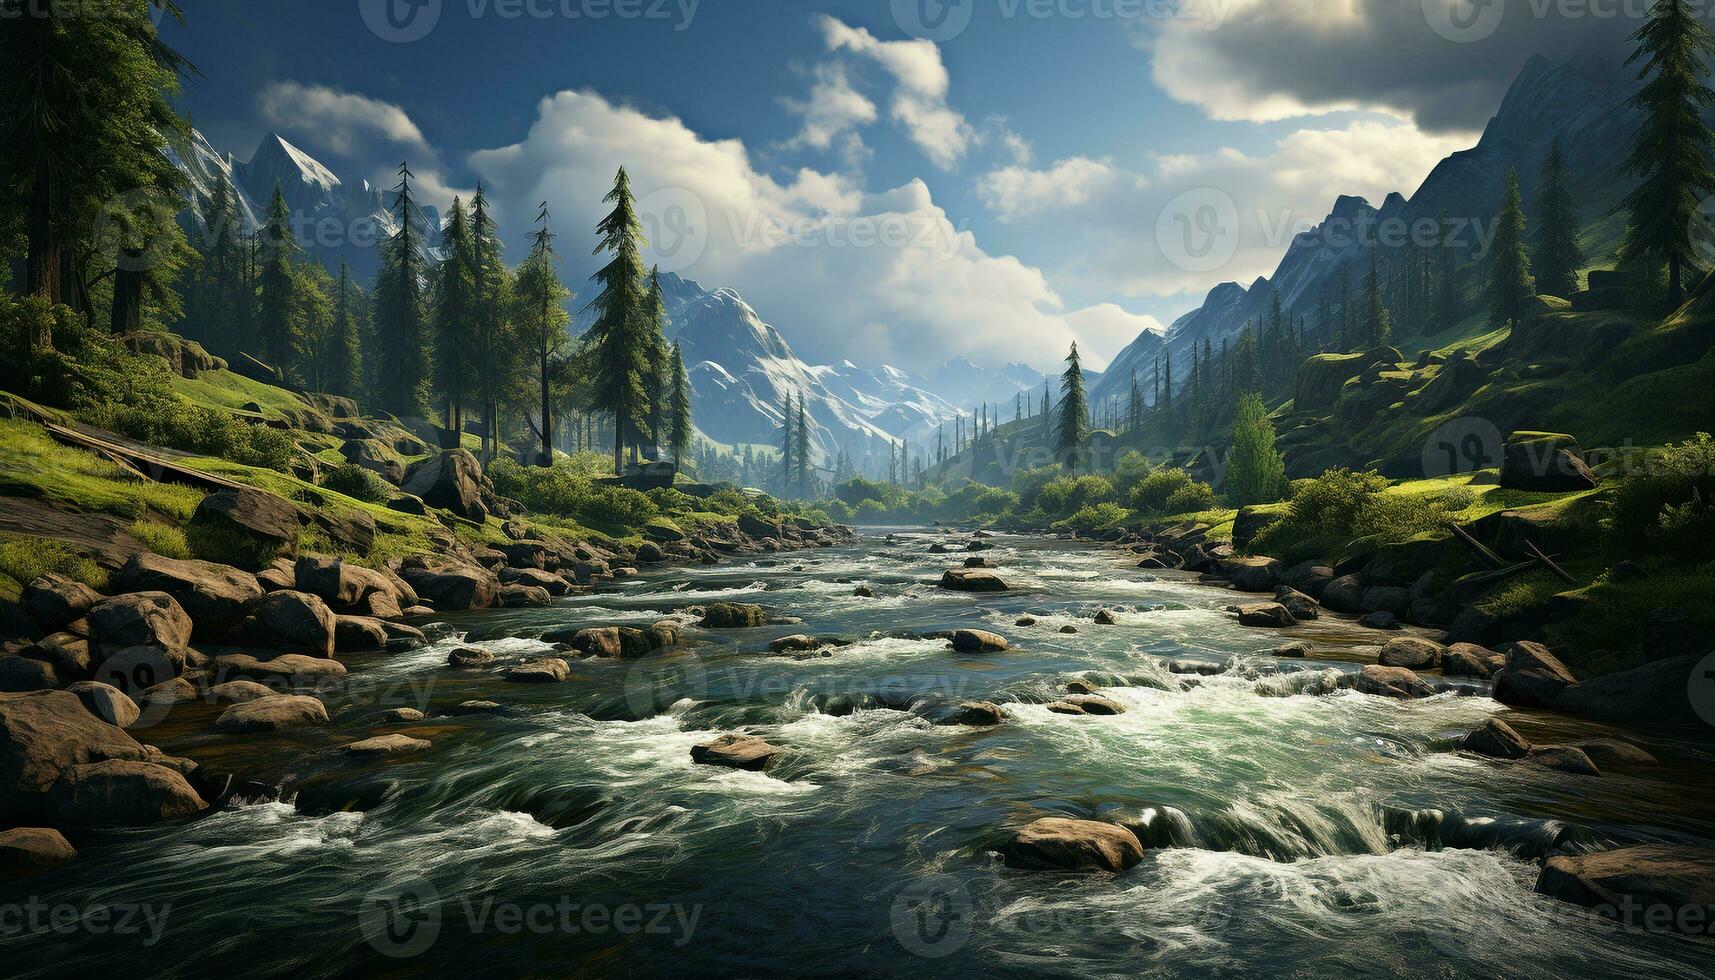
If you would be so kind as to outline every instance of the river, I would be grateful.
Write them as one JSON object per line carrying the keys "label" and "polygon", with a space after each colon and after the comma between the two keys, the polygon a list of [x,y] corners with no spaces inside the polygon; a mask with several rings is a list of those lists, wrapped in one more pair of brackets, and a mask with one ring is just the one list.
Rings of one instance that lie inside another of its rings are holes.
{"label": "river", "polygon": [[[1044,538],[999,536],[986,556],[1015,591],[986,597],[943,593],[932,582],[965,556],[929,554],[940,533],[867,530],[850,547],[659,571],[549,608],[447,617],[420,651],[353,659],[349,685],[328,693],[331,729],[234,743],[207,731],[218,707],[194,705],[140,738],[218,768],[232,768],[298,789],[301,803],[240,806],[176,828],[116,832],[80,841],[80,861],[46,877],[0,883],[0,910],[69,908],[84,920],[0,916],[0,971],[10,975],[342,976],[347,975],[1037,975],[1672,976],[1708,969],[1710,946],[1667,936],[1630,933],[1534,893],[1535,857],[1552,847],[1712,839],[1710,747],[1645,743],[1664,763],[1646,774],[1577,777],[1453,753],[1462,734],[1503,710],[1477,681],[1425,701],[1399,703],[1331,688],[1326,671],[1353,671],[1377,635],[1329,619],[1286,633],[1241,628],[1223,609],[1234,596],[1183,573],[1138,571],[1113,550]],[[565,625],[649,624],[695,602],[752,601],[805,624],[693,637],[689,649],[634,662],[575,662],[572,683],[537,687],[445,668],[454,646],[482,645],[505,661],[546,649],[531,637]],[[1047,814],[1109,819],[1139,827],[1148,857],[1122,876],[1008,870],[988,850],[1009,828]],[[739,728],[787,749],[767,775],[694,766],[690,747]],[[337,747],[380,730],[432,739],[432,750],[391,763],[352,764]],[[1129,710],[1115,717],[1057,716],[1043,706],[1075,678],[1096,682]],[[934,726],[922,715],[940,699],[994,700],[1007,708],[1007,723],[989,729]],[[971,657],[914,635],[974,625],[1010,637],[1012,651]],[[801,631],[859,641],[816,660],[769,655],[769,640]],[[1563,719],[1507,713],[1529,738],[1614,734]],[[1279,662],[1268,653],[1286,639],[1310,639],[1325,659]],[[381,726],[381,708],[422,706],[426,722]],[[449,707],[477,698],[502,703],[500,713],[448,716]],[[1117,613],[1117,626],[1091,623],[1102,608]]]}

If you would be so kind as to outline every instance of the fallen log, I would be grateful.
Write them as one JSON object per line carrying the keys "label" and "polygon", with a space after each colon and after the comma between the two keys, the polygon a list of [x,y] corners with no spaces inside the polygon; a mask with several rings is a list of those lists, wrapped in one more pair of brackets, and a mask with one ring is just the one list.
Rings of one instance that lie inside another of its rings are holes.
{"label": "fallen log", "polygon": [[60,425],[49,423],[42,426],[49,436],[61,444],[93,453],[142,478],[154,482],[173,483],[210,491],[247,489],[244,485],[218,476],[173,463],[165,458]]}

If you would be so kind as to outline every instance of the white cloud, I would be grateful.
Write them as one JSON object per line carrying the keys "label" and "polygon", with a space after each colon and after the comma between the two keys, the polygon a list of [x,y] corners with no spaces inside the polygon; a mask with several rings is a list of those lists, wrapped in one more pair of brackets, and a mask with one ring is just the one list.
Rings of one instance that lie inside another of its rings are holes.
{"label": "white cloud", "polygon": [[827,64],[816,67],[815,80],[808,98],[802,101],[786,99],[782,102],[789,111],[803,118],[803,129],[790,145],[827,150],[839,139],[856,136],[853,130],[876,121],[879,113],[873,102],[853,88],[843,65]]}
{"label": "white cloud", "polygon": [[626,165],[649,227],[657,229],[649,260],[679,265],[686,223],[653,212],[664,209],[697,218],[688,238],[697,260],[681,272],[710,286],[733,285],[811,361],[932,366],[958,353],[979,352],[986,362],[1019,360],[1047,367],[1059,362],[1072,340],[1080,340],[1094,368],[1156,321],[1112,307],[1070,311],[1041,272],[1012,257],[989,255],[934,202],[927,186],[919,179],[879,193],[865,193],[848,177],[804,169],[786,181],[757,171],[742,141],[705,139],[676,118],[652,116],[589,92],[562,92],[540,102],[537,120],[521,143],[472,155],[470,165],[489,182],[498,200],[519,214],[539,200],[550,201],[566,255],[580,254],[579,238],[598,221],[615,170]]}
{"label": "white cloud", "polygon": [[347,157],[361,154],[377,139],[419,151],[429,151],[429,145],[422,132],[400,106],[320,85],[305,85],[290,81],[277,81],[266,86],[259,95],[259,109],[270,123],[315,135],[317,144]]}
{"label": "white cloud", "polygon": [[881,41],[864,28],[853,28],[831,16],[823,15],[818,20],[829,51],[848,52],[877,64],[893,78],[896,87],[889,114],[938,168],[950,169],[957,165],[978,136],[962,115],[948,105],[950,78],[937,45],[925,40]]}
{"label": "white cloud", "polygon": [[[1074,156],[1041,170],[1010,166],[985,175],[978,183],[979,197],[1002,221],[1028,226],[1049,241],[1065,242],[1065,261],[1051,270],[1061,284],[1132,297],[1164,297],[1185,294],[1197,297],[1220,281],[1248,282],[1273,273],[1294,235],[1322,221],[1339,193],[1361,196],[1378,205],[1390,191],[1410,195],[1439,160],[1474,143],[1477,134],[1431,134],[1409,124],[1363,120],[1341,128],[1299,130],[1281,139],[1271,153],[1255,157],[1230,148],[1204,154],[1159,156],[1134,169]],[[1238,223],[1233,256],[1216,268],[1185,268],[1180,256],[1165,254],[1159,232],[1164,216],[1187,192],[1230,203]]]}

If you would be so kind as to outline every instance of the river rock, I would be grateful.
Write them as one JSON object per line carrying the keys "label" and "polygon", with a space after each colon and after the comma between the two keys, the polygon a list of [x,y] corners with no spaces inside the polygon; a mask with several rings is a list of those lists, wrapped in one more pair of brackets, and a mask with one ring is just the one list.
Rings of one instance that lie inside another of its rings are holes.
{"label": "river rock", "polygon": [[1535,888],[1538,893],[1591,909],[1631,927],[1656,931],[1677,931],[1706,937],[1710,926],[1710,909],[1715,908],[1715,851],[1672,844],[1649,844],[1593,854],[1559,855],[1547,858]]}
{"label": "river rock", "polygon": [[1433,690],[1412,671],[1404,668],[1375,665],[1367,665],[1359,672],[1354,687],[1362,693],[1399,700],[1408,700],[1433,696]]}
{"label": "river rock", "polygon": [[1404,618],[1411,603],[1409,589],[1389,586],[1377,586],[1365,590],[1360,603],[1366,612],[1386,612],[1397,618]]}
{"label": "river rock", "polygon": [[1277,559],[1264,557],[1240,557],[1226,561],[1222,572],[1239,590],[1252,593],[1272,593],[1282,582],[1282,565]]}
{"label": "river rock", "polygon": [[291,686],[315,686],[347,676],[347,668],[336,660],[289,654],[263,660],[249,654],[231,653],[216,657],[213,665],[216,676],[224,679],[249,678]]}
{"label": "river rock", "polygon": [[1580,775],[1601,776],[1600,770],[1583,750],[1569,746],[1543,746],[1532,748],[1525,758],[1531,763],[1560,772]]}
{"label": "river rock", "polygon": [[1093,618],[1093,622],[1097,625],[1112,626],[1117,624],[1117,620],[1114,613],[1106,609],[1101,609],[1096,612]]}
{"label": "river rock", "polygon": [[1142,844],[1130,830],[1111,823],[1053,817],[1038,820],[1020,829],[1000,850],[1008,866],[1031,870],[1054,870],[1122,872],[1139,863],[1144,855]]}
{"label": "river rock", "polygon": [[713,742],[694,746],[690,752],[694,763],[758,772],[765,771],[774,765],[785,750],[753,736],[730,734],[721,736]]}
{"label": "river rock", "polygon": [[1443,675],[1451,677],[1463,677],[1488,678],[1505,665],[1506,657],[1478,645],[1467,643],[1459,643],[1447,648],[1443,653],[1441,663]]}
{"label": "river rock", "polygon": [[1237,611],[1240,624],[1249,627],[1272,628],[1288,628],[1296,625],[1298,621],[1285,606],[1274,602],[1256,603],[1240,606]]}
{"label": "river rock", "polygon": [[235,533],[242,537],[268,544],[283,546],[295,542],[306,521],[306,516],[297,506],[279,496],[253,489],[220,490],[204,498],[195,511],[193,521]]}
{"label": "river rock", "polygon": [[1066,635],[1075,635],[1080,632],[1076,626],[1068,624],[1059,628],[1058,633]]}
{"label": "river rock", "polygon": [[450,710],[450,714],[463,716],[501,713],[505,711],[505,706],[493,701],[483,700],[469,700],[456,705]]}
{"label": "river rock", "polygon": [[478,522],[486,521],[489,511],[483,499],[482,470],[475,456],[465,449],[454,449],[414,463],[407,471],[401,486],[404,493],[418,497],[429,506],[448,510],[461,517]]}
{"label": "river rock", "polygon": [[240,628],[240,634],[253,644],[266,648],[305,654],[321,658],[330,658],[336,649],[337,619],[323,600],[311,594],[294,591],[268,593],[250,607],[250,616]]}
{"label": "river rock", "polygon": [[1595,678],[1563,688],[1550,706],[1555,710],[1618,724],[1700,726],[1708,723],[1690,699],[1690,691],[1704,691],[1711,679],[1693,673],[1703,669],[1701,656],[1685,656],[1650,662],[1638,668]]}
{"label": "river rock", "polygon": [[66,864],[76,859],[77,853],[60,832],[54,829],[23,827],[0,831],[0,867],[20,869],[42,869]]}
{"label": "river rock", "polygon": [[1009,586],[991,571],[979,569],[951,569],[946,571],[938,586],[944,590],[973,593],[992,593],[1008,591]]}
{"label": "river rock", "polygon": [[803,634],[796,634],[771,641],[769,645],[770,652],[779,654],[784,653],[799,653],[810,652],[820,648],[822,644],[816,638]]}
{"label": "river rock", "polygon": [[122,691],[108,684],[92,681],[73,683],[68,690],[78,698],[90,712],[108,723],[120,728],[129,728],[141,718],[141,712],[136,703]]}
{"label": "river rock", "polygon": [[1440,667],[1445,648],[1434,642],[1414,637],[1398,637],[1388,641],[1379,652],[1378,663],[1383,666],[1401,667],[1416,671],[1434,670]]}
{"label": "river rock", "polygon": [[1001,707],[992,702],[981,702],[967,701],[961,703],[936,724],[948,726],[990,727],[1001,724],[1005,719]]}
{"label": "river rock", "polygon": [[500,582],[494,574],[480,567],[465,565],[446,565],[433,570],[408,568],[400,574],[422,600],[428,600],[438,611],[461,611],[490,608],[497,603],[500,592]]}
{"label": "river rock", "polygon": [[499,571],[498,578],[503,586],[518,585],[542,589],[552,596],[563,596],[570,592],[571,586],[565,579],[556,574],[538,569],[525,569],[507,568]]}
{"label": "river rock", "polygon": [[1559,697],[1579,681],[1543,644],[1525,641],[1510,644],[1501,650],[1506,657],[1505,666],[1494,676],[1493,695],[1495,700],[1513,707],[1538,708],[1552,708]]}
{"label": "river rock", "polygon": [[494,655],[489,651],[477,648],[457,648],[450,652],[448,659],[448,666],[458,669],[472,669],[487,666],[495,660]]}
{"label": "river rock", "polygon": [[53,690],[63,686],[63,681],[54,666],[46,662],[12,654],[0,654],[0,692],[13,693]]}
{"label": "river rock", "polygon": [[1553,493],[1574,492],[1591,489],[1599,485],[1599,480],[1584,461],[1582,451],[1571,435],[1534,432],[1514,432],[1504,445],[1499,484],[1506,489]]}
{"label": "river rock", "polygon": [[343,750],[347,755],[359,757],[392,757],[411,754],[427,750],[432,747],[432,742],[399,734],[391,734],[363,740],[346,745]]}
{"label": "river rock", "polygon": [[569,665],[565,660],[558,658],[544,658],[525,662],[509,669],[505,674],[505,679],[512,683],[544,684],[563,683],[569,680],[571,675]]}
{"label": "river rock", "polygon": [[1320,616],[1317,602],[1310,596],[1286,585],[1282,585],[1275,590],[1275,601],[1285,607],[1297,621],[1303,622],[1317,620]]}
{"label": "river rock", "polygon": [[192,620],[200,635],[219,635],[231,629],[244,617],[248,605],[262,596],[264,591],[254,575],[232,567],[201,561],[180,560],[144,553],[132,557],[111,581],[114,591],[125,593],[162,592],[173,596]]}
{"label": "river rock", "polygon": [[64,772],[48,791],[46,805],[48,821],[58,826],[138,826],[191,816],[206,809],[208,805],[180,773],[166,766],[144,761],[109,760],[73,767]]}
{"label": "river rock", "polygon": [[77,766],[114,759],[136,761],[148,757],[144,747],[124,731],[91,713],[77,696],[65,691],[45,691],[30,693],[0,694],[0,821],[24,823],[43,812],[49,787],[65,772]]}
{"label": "river rock", "polygon": [[102,600],[102,596],[89,586],[57,573],[48,573],[33,580],[24,588],[18,601],[45,633],[58,633],[69,624],[86,616],[92,607]]}
{"label": "river rock", "polygon": [[857,586],[853,593],[854,597],[872,599],[876,598],[876,594],[873,588],[867,585]]}
{"label": "river rock", "polygon": [[192,620],[177,601],[164,592],[145,592],[106,599],[92,607],[88,615],[92,641],[118,648],[156,646],[171,649],[182,648],[189,643],[193,627]]}
{"label": "river rock", "polygon": [[1078,694],[1074,693],[1060,700],[1057,704],[1069,705],[1079,709],[1079,713],[1090,715],[1109,716],[1124,714],[1126,710],[1122,704],[1104,696],[1094,693]]}
{"label": "river rock", "polygon": [[425,717],[424,712],[418,709],[409,707],[396,707],[383,712],[380,720],[384,723],[394,724],[403,723],[414,723],[423,721]]}
{"label": "river rock", "polygon": [[1310,644],[1302,641],[1282,645],[1271,650],[1271,655],[1283,659],[1308,659],[1314,651]]}
{"label": "river rock", "polygon": [[755,628],[767,625],[768,615],[761,606],[735,603],[717,603],[707,607],[699,624],[704,629],[725,630]]}
{"label": "river rock", "polygon": [[281,692],[262,684],[247,680],[232,680],[215,685],[208,690],[209,698],[216,703],[229,704],[245,703],[263,698],[275,696]]}
{"label": "river rock", "polygon": [[1623,766],[1650,765],[1658,763],[1657,758],[1645,750],[1630,743],[1614,739],[1599,738],[1578,741],[1571,744],[1571,747],[1581,750],[1591,761],[1599,766]]}
{"label": "river rock", "polygon": [[1380,631],[1400,631],[1403,627],[1393,612],[1383,611],[1375,611],[1367,614],[1359,618],[1358,625],[1369,629]]}
{"label": "river rock", "polygon": [[1505,722],[1498,719],[1489,719],[1483,726],[1468,734],[1460,746],[1461,751],[1498,759],[1517,759],[1525,757],[1532,748],[1530,743]]}
{"label": "river rock", "polygon": [[372,594],[386,594],[396,607],[402,603],[392,578],[380,571],[348,563],[340,559],[300,557],[292,570],[297,591],[317,596],[332,607],[352,610]]}
{"label": "river rock", "polygon": [[330,720],[325,706],[317,697],[277,694],[229,706],[217,719],[216,728],[222,732],[235,733],[279,733],[326,723]]}
{"label": "river rock", "polygon": [[1320,599],[1323,606],[1334,611],[1350,615],[1357,615],[1366,612],[1363,602],[1365,591],[1357,575],[1347,575],[1330,580],[1323,589]]}
{"label": "river rock", "polygon": [[52,634],[21,650],[20,656],[50,664],[61,678],[89,678],[97,667],[88,639],[66,632]]}
{"label": "river rock", "polygon": [[951,639],[952,648],[956,651],[966,653],[1004,652],[1010,649],[1010,642],[998,634],[982,630],[970,629],[960,629],[953,633]]}

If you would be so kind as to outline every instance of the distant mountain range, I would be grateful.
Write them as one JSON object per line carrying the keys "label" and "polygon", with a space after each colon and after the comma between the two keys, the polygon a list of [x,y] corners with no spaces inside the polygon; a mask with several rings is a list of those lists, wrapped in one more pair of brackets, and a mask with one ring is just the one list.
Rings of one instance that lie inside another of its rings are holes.
{"label": "distant mountain range", "polygon": [[1146,333],[1114,360],[1106,378],[1090,390],[1091,403],[1125,397],[1132,367],[1151,398],[1154,357],[1170,350],[1180,382],[1190,368],[1192,347],[1236,338],[1247,322],[1260,321],[1277,291],[1285,308],[1312,321],[1325,291],[1334,298],[1340,266],[1353,263],[1355,290],[1372,247],[1349,229],[1384,227],[1409,228],[1415,221],[1444,214],[1456,221],[1490,222],[1498,214],[1508,171],[1516,168],[1528,208],[1534,199],[1545,157],[1555,136],[1562,140],[1574,192],[1586,227],[1586,253],[1597,263],[1611,251],[1616,239],[1604,222],[1632,185],[1620,173],[1637,125],[1636,111],[1627,104],[1638,85],[1633,72],[1622,66],[1627,52],[1613,44],[1592,45],[1559,62],[1535,55],[1522,68],[1475,148],[1453,154],[1436,166],[1413,195],[1389,194],[1378,209],[1359,196],[1339,196],[1321,225],[1294,238],[1273,276],[1259,278],[1247,286],[1228,281],[1213,288],[1201,306],[1172,323],[1165,338]]}
{"label": "distant mountain range", "polygon": [[[1020,363],[989,370],[960,356],[925,378],[891,366],[863,368],[847,360],[836,365],[811,365],[796,356],[783,333],[765,322],[734,289],[710,289],[674,274],[665,274],[662,281],[670,322],[666,334],[682,344],[693,389],[695,424],[708,438],[729,445],[778,443],[786,397],[803,398],[814,427],[812,442],[819,465],[830,467],[842,450],[862,473],[885,474],[889,447],[905,441],[912,453],[932,451],[936,433],[944,426],[951,440],[959,417],[971,418],[982,403],[996,405],[1004,419],[1020,392],[1042,388],[1046,376]],[[193,237],[207,227],[203,209],[221,177],[232,182],[247,233],[260,226],[277,185],[291,211],[305,255],[334,269],[343,258],[360,278],[371,279],[380,267],[377,246],[399,231],[390,193],[364,180],[344,181],[317,160],[276,133],[265,137],[246,163],[219,151],[195,130],[187,143],[173,145],[167,153],[188,180],[187,209],[180,219]],[[417,209],[412,225],[424,230],[424,256],[434,262],[441,217],[435,208]],[[593,313],[575,310],[571,333],[587,330]]]}

